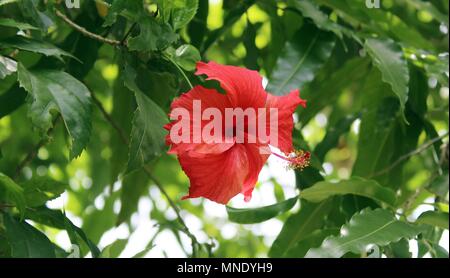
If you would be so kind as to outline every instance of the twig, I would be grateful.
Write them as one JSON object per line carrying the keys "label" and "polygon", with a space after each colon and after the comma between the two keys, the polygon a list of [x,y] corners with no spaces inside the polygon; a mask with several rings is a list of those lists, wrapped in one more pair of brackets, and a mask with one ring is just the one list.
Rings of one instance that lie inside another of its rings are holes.
{"label": "twig", "polygon": [[126,45],[126,41],[129,36],[134,29],[137,25],[136,21],[135,24],[134,22],[128,31],[125,35],[123,39],[121,40],[121,44],[124,45]]}
{"label": "twig", "polygon": [[195,236],[190,231],[187,225],[182,218],[180,210],[168,194],[167,192],[162,185],[155,176],[153,176],[151,169],[150,170],[148,166],[144,166],[144,170],[148,177],[150,178],[167,200],[171,208],[174,210],[177,217],[179,223],[181,224],[182,230],[191,240],[192,250],[192,256],[196,258],[196,247],[200,245],[200,244]]}
{"label": "twig", "polygon": [[14,177],[15,180],[19,177],[21,172],[25,166],[33,160],[36,156],[40,148],[44,146],[44,145],[48,143],[48,138],[50,136],[54,129],[60,118],[60,114],[58,114],[58,116],[53,120],[52,127],[48,130],[46,135],[47,137],[42,139],[31,149],[27,155],[21,162],[17,167],[16,170]]}
{"label": "twig", "polygon": [[[190,231],[188,227],[184,221],[181,215],[180,209],[178,207],[168,194],[164,187],[152,173],[152,170],[148,166],[144,166],[144,171],[149,178],[156,186],[169,203],[169,205],[174,211],[177,217],[178,221],[181,225],[181,231],[185,233],[191,240],[193,256],[194,258],[196,255],[196,247],[200,245],[200,244],[196,237]],[[125,136],[125,132],[121,129],[119,125],[117,125],[112,117],[108,114],[99,100],[95,96],[92,92],[91,94],[93,99],[96,105],[100,110],[106,120],[118,133],[120,138],[124,144],[129,145],[129,139]]]}
{"label": "twig", "polygon": [[449,134],[448,130],[446,133],[427,142],[422,145],[418,148],[402,156],[389,166],[384,169],[377,172],[370,176],[368,177],[370,178],[382,175],[388,172],[393,169],[401,163],[409,158],[413,156],[421,153],[426,150],[435,143],[441,140],[449,135]]}
{"label": "twig", "polygon": [[128,145],[130,143],[126,134],[118,125],[112,118],[105,109],[98,98],[96,96],[94,93],[91,93],[91,97],[93,100],[96,106],[98,107],[102,114],[105,118],[117,132],[119,134],[120,138],[124,143]]}
{"label": "twig", "polygon": [[122,45],[122,42],[115,40],[106,38],[94,33],[90,32],[83,27],[77,24],[70,19],[63,13],[56,9],[55,10],[55,14],[65,22],[73,28],[84,35],[92,39],[98,40],[98,41],[109,44],[114,45]]}

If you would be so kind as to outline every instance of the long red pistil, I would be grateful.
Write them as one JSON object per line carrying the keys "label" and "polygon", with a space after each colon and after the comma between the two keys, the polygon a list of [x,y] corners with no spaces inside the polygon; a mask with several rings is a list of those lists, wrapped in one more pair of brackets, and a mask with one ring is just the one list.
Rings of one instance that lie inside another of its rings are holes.
{"label": "long red pistil", "polygon": [[310,162],[310,152],[305,151],[301,150],[296,150],[287,156],[283,156],[279,154],[272,152],[274,155],[288,162],[289,164],[288,163],[289,168],[303,170],[304,168],[309,166]]}

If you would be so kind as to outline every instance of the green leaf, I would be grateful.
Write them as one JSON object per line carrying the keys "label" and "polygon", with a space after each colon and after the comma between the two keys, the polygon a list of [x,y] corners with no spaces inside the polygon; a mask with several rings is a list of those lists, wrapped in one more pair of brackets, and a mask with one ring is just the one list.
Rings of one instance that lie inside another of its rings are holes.
{"label": "green leaf", "polygon": [[16,36],[5,40],[0,41],[0,47],[7,48],[15,48],[31,52],[42,54],[46,56],[51,56],[55,57],[63,62],[62,56],[70,57],[76,59],[73,55],[51,44],[46,42],[20,36]]}
{"label": "green leaf", "polygon": [[412,253],[410,252],[410,248],[408,240],[404,239],[399,240],[401,241],[391,243],[388,246],[383,249],[385,249],[384,253],[387,253],[387,255],[390,259],[390,257],[395,258],[410,258],[412,257]]}
{"label": "green leaf", "polygon": [[354,177],[349,180],[344,180],[337,183],[333,183],[326,181],[319,182],[311,187],[301,191],[300,197],[312,202],[320,202],[332,196],[351,194],[370,198],[380,202],[383,202],[391,206],[395,206],[396,200],[395,192],[388,188],[382,186],[373,180],[368,180],[358,177]]}
{"label": "green leaf", "polygon": [[408,45],[421,49],[432,49],[433,45],[423,37],[419,31],[406,23],[402,19],[386,9],[368,9],[365,4],[366,0],[344,0],[340,1],[328,0],[315,0],[321,4],[325,4],[335,10],[333,11],[338,14],[340,19],[351,25],[358,30],[365,30],[359,33],[360,36],[365,31],[388,37],[392,37],[399,41],[406,43]]}
{"label": "green leaf", "polygon": [[402,111],[404,111],[405,106],[408,96],[409,71],[407,62],[403,55],[402,49],[398,44],[391,40],[384,40],[371,38],[366,40],[364,46],[366,50],[372,58],[373,63],[381,72],[383,81],[391,85],[392,90],[396,94],[400,101]]}
{"label": "green leaf", "polygon": [[366,253],[371,245],[385,246],[392,242],[396,242],[403,238],[411,239],[420,233],[421,229],[418,227],[396,219],[394,215],[389,210],[379,209],[374,210],[366,209],[353,216],[349,222],[341,228],[339,236],[331,236],[324,240],[320,247],[309,250],[305,257],[310,258],[338,258],[350,252],[356,254]]}
{"label": "green leaf", "polygon": [[141,64],[128,55],[123,74],[123,80],[126,87],[133,92],[138,92],[147,96],[148,97],[165,111],[169,109],[172,100],[178,92],[178,82],[175,76],[171,73],[151,70]]}
{"label": "green leaf", "polygon": [[216,29],[209,33],[201,49],[202,54],[206,52],[215,42],[231,28],[242,16],[257,0],[247,0],[245,1],[241,1],[236,3],[236,7],[230,10],[223,19],[223,23],[222,27]]}
{"label": "green leaf", "polygon": [[285,257],[292,258],[303,258],[310,248],[316,248],[320,246],[324,239],[332,235],[339,235],[339,229],[334,228],[332,229],[319,229],[313,232],[308,236],[304,239],[294,245],[293,247],[289,248],[289,251],[285,255]]}
{"label": "green leaf", "polygon": [[188,34],[190,39],[190,43],[200,49],[201,45],[208,30],[207,27],[207,20],[209,12],[209,0],[199,0],[199,6],[197,11],[193,19],[188,26]]}
{"label": "green leaf", "polygon": [[[127,64],[123,75],[125,86],[129,89],[134,92],[136,100],[137,106],[133,119],[133,126],[131,132],[131,139],[127,167],[125,174],[129,173],[140,168],[144,165],[163,153],[165,149],[165,137],[167,133],[163,127],[168,121],[166,113],[142,91],[138,84],[139,78],[137,71]],[[153,90],[161,87],[156,87],[149,90],[154,94],[159,94],[158,90]],[[169,90],[164,90],[166,96]],[[146,85],[145,90],[150,88]],[[147,75],[147,80],[150,78]]]}
{"label": "green leaf", "polygon": [[348,32],[348,30],[336,23],[330,20],[326,14],[321,11],[319,7],[309,0],[304,0],[302,1],[297,1],[293,2],[294,7],[300,11],[304,17],[309,18],[313,21],[316,26],[321,29],[326,31],[330,31],[340,38],[342,38],[344,33]]}
{"label": "green leaf", "polygon": [[91,252],[93,257],[95,258],[99,256],[100,252],[97,246],[88,238],[83,230],[72,223],[72,221],[64,214],[58,210],[52,210],[46,207],[41,207],[37,208],[33,208],[32,210],[27,210],[25,218],[33,221],[39,223],[62,230],[66,230],[72,241],[74,233],[85,242]]}
{"label": "green leaf", "polygon": [[128,242],[128,240],[126,239],[118,239],[109,245],[104,248],[100,256],[102,258],[118,258],[119,256],[125,248]]}
{"label": "green leaf", "polygon": [[440,175],[434,179],[427,189],[434,194],[435,194],[445,200],[446,196],[449,191],[449,175],[448,171],[449,170],[445,171],[443,175]]}
{"label": "green leaf", "polygon": [[306,238],[314,231],[322,227],[328,214],[332,210],[333,201],[328,200],[318,204],[309,203],[306,201],[302,201],[299,212],[290,216],[286,221],[280,233],[272,245],[268,255],[270,257],[283,257],[288,253],[290,248],[294,247],[298,243]]}
{"label": "green leaf", "polygon": [[[133,92],[126,88],[122,79],[117,79],[114,86],[113,103],[113,109],[111,113],[112,119],[123,129],[123,136],[129,137],[131,132],[133,115],[136,108]],[[119,179],[119,175],[124,172],[128,158],[129,147],[123,143],[121,136],[112,136],[110,145],[112,151],[110,171],[110,183],[113,184]],[[112,127],[110,132],[116,132]]]}
{"label": "green leaf", "polygon": [[12,87],[6,92],[0,95],[0,119],[7,115],[8,115],[13,112],[17,109],[23,104],[25,103],[25,98],[26,100],[27,93],[24,89],[20,88],[18,84],[16,84]]}
{"label": "green leaf", "polygon": [[396,151],[396,147],[392,140],[397,129],[397,115],[399,111],[399,103],[397,99],[393,97],[385,97],[390,91],[387,84],[380,81],[380,72],[374,69],[369,73],[369,77],[365,80],[365,84],[362,90],[366,95],[363,101],[363,114],[361,121],[359,132],[357,157],[353,167],[353,176],[370,177],[382,169],[390,165],[391,159],[391,155]]}
{"label": "green leaf", "polygon": [[139,35],[129,38],[128,45],[130,50],[139,51],[153,51],[162,50],[166,48],[178,40],[178,36],[173,30],[169,24],[157,22],[156,19],[150,16],[146,16],[144,15],[138,20],[140,32]]}
{"label": "green leaf", "polygon": [[194,17],[197,11],[198,7],[198,0],[176,0],[174,1],[159,1],[159,4],[164,3],[162,6],[162,11],[165,16],[170,15],[170,20],[172,23],[174,29],[177,30],[187,25]]}
{"label": "green leaf", "polygon": [[8,18],[0,18],[0,26],[16,28],[20,30],[36,30],[37,28],[27,23],[19,22],[15,21],[14,19]]}
{"label": "green leaf", "polygon": [[415,223],[421,224],[425,224],[437,227],[448,230],[449,228],[449,213],[433,211],[427,211],[423,213],[417,218],[417,219]]}
{"label": "green leaf", "polygon": [[0,202],[4,202],[9,205],[13,205],[16,206],[20,213],[22,219],[23,219],[26,207],[26,201],[24,195],[24,190],[10,178],[2,173],[0,173]]}
{"label": "green leaf", "polygon": [[11,247],[11,257],[16,258],[55,258],[55,248],[51,241],[41,232],[26,222],[24,221],[18,221],[8,214],[3,214],[6,237]]}
{"label": "green leaf", "polygon": [[4,5],[14,3],[20,1],[18,0],[0,0],[0,7]]}
{"label": "green leaf", "polygon": [[293,208],[296,203],[297,203],[298,197],[295,197],[273,205],[257,208],[239,209],[226,206],[227,211],[229,220],[236,223],[243,224],[251,224],[263,222],[275,217]]}
{"label": "green leaf", "polygon": [[90,93],[84,84],[65,72],[48,70],[27,70],[23,65],[19,64],[19,71],[18,78],[21,86],[30,93],[29,114],[33,123],[39,130],[45,134],[52,126],[52,111],[58,111],[61,115],[67,130],[71,138],[71,142],[70,159],[78,157],[86,146],[89,140],[91,132],[91,122],[92,106]]}
{"label": "green leaf", "polygon": [[0,55],[0,79],[4,79],[7,76],[17,71],[17,62],[11,59]]}
{"label": "green leaf", "polygon": [[[331,69],[326,71],[325,76],[319,79],[318,78],[304,88],[300,88],[302,97],[308,101],[308,103],[312,103],[315,105],[310,105],[305,109],[301,109],[298,114],[299,115],[299,119],[304,126],[307,123],[328,105],[334,105],[345,92],[352,90],[360,90],[359,82],[365,78],[370,73],[369,69],[370,63],[369,59],[357,57],[346,61],[343,65],[339,66],[336,70]],[[352,88],[356,85],[356,89]]]}
{"label": "green leaf", "polygon": [[175,50],[171,49],[169,52],[169,56],[170,55],[172,60],[176,63],[182,68],[187,71],[194,71],[196,67],[196,63],[201,60],[201,57],[199,51],[193,46],[188,44],[184,44],[179,47]]}
{"label": "green leaf", "polygon": [[271,75],[267,89],[267,91],[271,92],[276,95],[281,95],[289,93],[293,89],[303,88],[305,84],[313,80],[316,72],[329,58],[335,45],[335,40],[332,33],[322,31],[318,29],[311,24],[305,24],[294,36],[292,40],[287,42],[284,49],[281,54]]}
{"label": "green leaf", "polygon": [[42,12],[38,9],[39,5],[39,1],[37,0],[22,0],[18,2],[20,8],[22,12],[25,17],[31,19],[34,24],[34,25],[39,27],[42,31],[47,32],[48,28],[53,25],[54,26],[53,22],[48,15],[44,12]]}
{"label": "green leaf", "polygon": [[136,1],[136,0],[132,1],[128,0],[114,0],[111,5],[108,9],[108,13],[103,24],[104,27],[110,26],[115,23],[119,14],[127,12],[134,16],[139,13],[142,12],[143,8],[143,4],[141,0]]}
{"label": "green leaf", "polygon": [[27,181],[22,184],[24,190],[24,194],[26,201],[27,207],[36,207],[44,205],[48,200],[52,200],[60,196],[64,192],[66,188],[66,184],[51,179],[47,177],[33,177],[32,179]]}
{"label": "green leaf", "polygon": [[163,128],[168,122],[166,114],[153,101],[143,94],[137,91],[135,94],[138,107],[135,113],[133,121],[133,127],[131,133],[131,137],[129,157],[126,173],[129,173],[140,168],[155,158],[161,155],[165,149],[165,142],[166,130]]}

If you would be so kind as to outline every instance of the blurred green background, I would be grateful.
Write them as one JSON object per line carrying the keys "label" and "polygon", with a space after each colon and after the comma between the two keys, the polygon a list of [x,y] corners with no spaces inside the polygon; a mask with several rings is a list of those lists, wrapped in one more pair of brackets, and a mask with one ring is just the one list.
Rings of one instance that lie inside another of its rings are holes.
{"label": "blurred green background", "polygon": [[[300,88],[302,97],[308,100],[308,108],[296,112],[294,138],[295,146],[313,151],[312,166],[301,173],[287,169],[281,160],[271,157],[261,173],[251,202],[245,203],[242,196],[235,197],[228,206],[238,208],[256,208],[270,205],[293,197],[322,179],[333,182],[349,179],[353,175],[376,179],[378,183],[393,190],[397,196],[397,207],[391,209],[402,220],[415,221],[422,212],[431,210],[448,215],[448,155],[448,137],[439,135],[448,134],[448,1],[383,0],[379,9],[368,9],[363,1],[290,1],[199,0],[194,19],[177,31],[180,38],[169,47],[176,48],[184,42],[198,49],[202,60],[246,67],[261,72],[270,88],[281,77],[290,74],[297,59],[307,59],[306,70],[295,73],[301,75],[290,85]],[[125,61],[143,61],[141,87],[166,113],[172,98],[189,89],[179,71],[160,56],[166,49],[132,52],[85,37],[53,14],[51,1],[31,1],[53,22],[46,31],[22,30],[27,35],[57,45],[84,62],[65,58],[65,64],[32,51],[19,50],[11,57],[28,67],[60,68],[82,81],[98,100],[105,111],[94,106],[91,120],[93,129],[85,151],[76,159],[69,161],[69,138],[64,124],[56,124],[48,142],[39,147],[43,135],[34,128],[28,116],[28,105],[21,105],[27,93],[18,88],[15,72],[0,81],[0,172],[13,178],[20,162],[38,145],[36,155],[20,170],[17,184],[36,177],[48,177],[67,186],[60,196],[45,203],[46,208],[64,212],[75,226],[80,227],[89,240],[101,250],[104,257],[190,257],[193,253],[191,240],[178,220],[175,212],[154,182],[140,170],[124,178],[120,176],[128,156],[128,147],[121,141],[116,129],[104,118],[109,114],[128,137],[136,104],[133,95],[123,82]],[[180,201],[188,191],[189,181],[174,156],[164,154],[147,164],[154,176],[177,206],[186,225],[199,242],[195,255],[221,257],[267,257],[275,239],[289,239],[289,233],[279,234],[285,224],[293,230],[304,229],[306,236],[318,230],[338,229],[363,207],[379,207],[364,197],[356,206],[349,195],[335,197],[328,221],[313,227],[302,227],[301,219],[295,220],[303,207],[303,199],[287,212],[259,224],[237,224],[228,219],[226,207],[203,199]],[[97,34],[120,40],[133,25],[133,8],[124,9],[112,26],[102,27],[109,5],[102,2],[84,0],[81,9],[66,9],[63,3],[53,3],[78,24]],[[396,92],[384,80],[384,70],[397,70],[395,63],[379,68],[364,42],[372,38],[381,38],[397,46],[407,67],[409,96],[400,110]],[[382,249],[383,256],[393,257],[410,256],[448,257],[448,217],[446,228],[431,226],[420,236],[386,245]],[[81,256],[92,256],[89,246],[76,235],[71,237],[72,224],[53,222],[49,212],[29,210],[28,221],[68,254],[75,237],[81,243]],[[17,3],[0,2],[0,20],[10,18],[36,25],[36,19]],[[168,1],[143,1],[148,13],[160,18]],[[305,47],[311,42],[311,32],[324,40],[324,45],[312,45],[317,57],[304,56]],[[16,35],[17,30],[0,23],[0,41]],[[0,54],[8,58],[15,47],[0,44]],[[184,70],[187,76],[195,85],[203,82],[190,70]],[[12,90],[22,98],[15,101],[7,99]],[[387,168],[405,155],[405,159],[391,169]],[[2,208],[16,216],[18,211],[13,208]],[[321,242],[307,244],[307,249],[320,246]],[[12,249],[3,237],[4,251]],[[138,35],[135,27],[129,36]],[[432,184],[441,191],[429,190]],[[272,252],[273,256],[291,255]],[[346,254],[360,257],[368,254]],[[294,237],[290,242],[299,243]]]}

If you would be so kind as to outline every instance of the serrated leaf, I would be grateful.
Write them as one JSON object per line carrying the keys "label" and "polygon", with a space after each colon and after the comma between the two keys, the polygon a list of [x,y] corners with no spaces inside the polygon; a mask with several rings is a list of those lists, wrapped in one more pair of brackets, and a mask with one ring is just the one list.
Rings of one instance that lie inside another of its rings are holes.
{"label": "serrated leaf", "polygon": [[0,46],[4,48],[15,48],[31,52],[42,54],[46,56],[51,56],[55,57],[60,60],[63,61],[62,57],[65,56],[70,57],[74,59],[78,59],[69,53],[51,44],[46,42],[20,36],[16,36],[11,38],[10,38],[0,42]]}
{"label": "serrated leaf", "polygon": [[129,173],[140,168],[163,153],[165,148],[165,142],[166,130],[162,127],[169,122],[163,110],[150,99],[140,92],[136,92],[135,94],[138,107],[133,118],[133,127],[131,133],[130,150],[126,173]]}
{"label": "serrated leaf", "polygon": [[78,157],[86,146],[89,140],[91,133],[91,122],[92,106],[90,93],[84,84],[65,72],[48,70],[27,70],[23,65],[19,64],[19,71],[18,78],[21,86],[28,91],[30,95],[29,108],[29,114],[34,126],[44,133],[52,127],[52,111],[58,111],[61,115],[66,128],[71,138],[71,142],[70,159]]}
{"label": "serrated leaf", "polygon": [[20,213],[22,220],[25,213],[26,205],[26,201],[24,195],[24,190],[10,178],[2,173],[0,173],[0,202],[4,202],[9,205],[13,205],[16,206]]}
{"label": "serrated leaf", "polygon": [[47,177],[33,177],[33,178],[23,183],[22,186],[24,190],[24,194],[26,201],[27,207],[36,207],[44,205],[47,201],[52,200],[60,196],[64,192],[66,188],[66,184],[51,179]]}
{"label": "serrated leaf", "polygon": [[16,20],[9,18],[0,18],[0,26],[16,28],[20,30],[34,30],[39,29],[27,23],[19,22],[16,21]]}
{"label": "serrated leaf", "polygon": [[176,63],[182,68],[187,71],[191,71],[195,70],[196,66],[196,63],[201,60],[201,57],[199,51],[193,46],[188,44],[184,44],[179,47],[175,50],[173,50],[169,51],[169,56],[170,54],[172,60]]}
{"label": "serrated leaf", "polygon": [[417,224],[425,224],[437,227],[448,230],[449,228],[449,213],[433,211],[426,211],[419,216],[416,221]]}
{"label": "serrated leaf", "polygon": [[398,220],[390,211],[382,209],[370,210],[372,209],[365,209],[352,217],[348,224],[343,225],[338,236],[331,236],[324,240],[320,247],[309,250],[305,257],[308,258],[339,258],[349,252],[356,254],[365,253],[371,245],[385,246],[392,242],[396,242],[403,238],[411,239],[421,232],[421,228],[417,226]]}
{"label": "serrated leaf", "polygon": [[395,42],[391,40],[384,40],[371,38],[366,40],[364,46],[366,50],[372,58],[373,64],[382,72],[382,80],[390,85],[393,91],[397,96],[400,101],[402,111],[404,111],[405,105],[408,98],[409,71],[407,62],[403,55],[402,48]]}
{"label": "serrated leaf", "polygon": [[156,21],[156,19],[150,16],[141,16],[138,22],[140,31],[138,35],[129,39],[128,44],[130,50],[139,51],[153,51],[162,50],[168,47],[178,39],[178,35],[176,34],[168,23],[163,23]]}
{"label": "serrated leaf", "polygon": [[[143,92],[139,86],[140,79],[137,70],[127,63],[125,69],[123,76],[125,86],[129,89],[134,92],[137,106],[133,119],[131,134],[131,138],[129,150],[129,157],[125,174],[129,173],[140,168],[158,156],[162,154],[165,148],[165,137],[167,133],[163,127],[168,121],[166,113],[151,99]],[[146,90],[151,87],[151,93],[157,95],[162,93],[154,89],[158,88],[152,86],[156,84],[149,84],[149,86],[145,86]],[[167,89],[169,85],[164,83],[164,91],[167,97]],[[148,69],[139,69],[148,72]],[[148,75],[146,81],[148,82]]]}
{"label": "serrated leaf", "polygon": [[305,24],[294,36],[292,40],[287,42],[284,49],[281,54],[271,75],[267,89],[270,92],[276,95],[281,95],[289,93],[293,89],[303,88],[305,84],[313,80],[316,72],[329,58],[335,45],[335,40],[332,33],[321,31],[311,24]]}
{"label": "serrated leaf", "polygon": [[55,258],[55,247],[47,237],[41,232],[26,222],[24,221],[18,221],[8,214],[3,214],[6,237],[11,247],[11,257],[16,258]]}
{"label": "serrated leaf", "polygon": [[11,59],[0,55],[0,79],[4,79],[7,76],[17,71],[17,62]]}
{"label": "serrated leaf", "polygon": [[303,200],[301,203],[300,211],[290,216],[286,221],[280,233],[272,245],[267,256],[272,257],[283,257],[288,253],[290,248],[294,247],[298,243],[310,235],[314,231],[322,227],[328,214],[332,210],[333,201],[328,200],[318,204],[314,204]]}
{"label": "serrated leaf", "polygon": [[236,223],[243,224],[251,224],[264,222],[281,214],[292,209],[297,202],[298,197],[293,197],[295,198],[288,199],[282,202],[273,205],[257,208],[251,208],[241,209],[229,207],[227,206],[226,208],[229,220]]}
{"label": "serrated leaf", "polygon": [[312,202],[320,202],[333,196],[351,194],[370,198],[380,202],[383,202],[391,206],[395,206],[396,200],[395,192],[388,188],[379,185],[376,181],[363,179],[363,178],[354,177],[349,180],[344,180],[337,183],[333,183],[326,181],[319,182],[312,186],[302,191],[301,192],[300,197]]}

